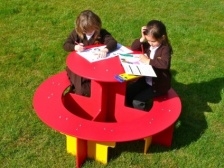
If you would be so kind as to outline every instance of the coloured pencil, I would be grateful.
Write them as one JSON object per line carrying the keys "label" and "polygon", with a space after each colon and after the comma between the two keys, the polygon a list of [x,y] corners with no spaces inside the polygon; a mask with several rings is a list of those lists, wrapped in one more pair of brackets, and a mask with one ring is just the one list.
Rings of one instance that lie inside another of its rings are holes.
{"label": "coloured pencil", "polygon": [[141,44],[141,49],[143,55],[144,53],[144,51],[143,44]]}

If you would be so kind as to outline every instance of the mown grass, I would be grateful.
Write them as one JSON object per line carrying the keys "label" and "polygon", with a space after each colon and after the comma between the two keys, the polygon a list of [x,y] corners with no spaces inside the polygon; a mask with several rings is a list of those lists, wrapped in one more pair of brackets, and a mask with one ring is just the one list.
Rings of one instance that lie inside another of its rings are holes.
{"label": "mown grass", "polygon": [[0,0],[0,29],[1,33],[0,64],[0,108],[1,112],[0,123],[0,166],[8,168],[15,167],[74,167],[75,163],[74,157],[66,153],[65,146],[65,137],[42,123],[33,110],[32,101],[35,90],[45,79],[65,69],[65,62],[67,54],[62,48],[63,43],[67,36],[73,28],[75,18],[82,10],[91,9],[101,17],[104,26],[121,44],[129,46],[134,39],[139,37],[140,27],[146,24],[149,20],[154,19],[162,20],[166,25],[174,50],[172,61],[173,87],[178,93],[182,100],[183,109],[175,129],[173,143],[171,148],[152,145],[147,155],[142,154],[143,142],[139,141],[124,143],[118,143],[115,149],[109,149],[109,162],[106,166],[92,160],[87,160],[83,167],[129,167],[133,168],[158,167],[188,167],[192,168],[203,167],[224,167],[223,159],[224,141],[224,56],[223,42],[224,36],[223,32],[224,3],[218,0],[170,1],[144,1],[140,0],[132,1],[125,0],[109,1],[76,1],[68,0],[62,1],[56,0],[42,1],[15,0],[7,1]]}

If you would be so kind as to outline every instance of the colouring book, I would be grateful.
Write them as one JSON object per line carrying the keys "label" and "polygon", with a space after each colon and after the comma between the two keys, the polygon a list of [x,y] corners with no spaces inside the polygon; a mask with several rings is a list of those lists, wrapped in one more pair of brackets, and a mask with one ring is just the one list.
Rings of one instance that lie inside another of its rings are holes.
{"label": "colouring book", "polygon": [[119,57],[122,65],[126,74],[130,74],[134,75],[145,76],[156,77],[156,75],[151,65],[145,64],[140,62],[139,59],[139,55],[141,54],[119,54]]}
{"label": "colouring book", "polygon": [[85,49],[85,50],[81,52],[77,52],[77,54],[78,54],[90,62],[100,61],[103,60],[111,58],[119,55],[120,54],[132,53],[132,50],[131,50],[124,46],[120,44],[117,44],[117,49],[115,51],[108,53],[106,57],[104,58],[99,58],[97,54],[101,50],[106,47],[104,46],[106,45],[102,46],[96,47]]}

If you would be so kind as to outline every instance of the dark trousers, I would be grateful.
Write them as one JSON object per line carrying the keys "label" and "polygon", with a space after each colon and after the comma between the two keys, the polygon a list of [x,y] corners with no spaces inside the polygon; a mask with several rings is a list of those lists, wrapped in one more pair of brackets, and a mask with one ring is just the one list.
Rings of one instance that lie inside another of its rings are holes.
{"label": "dark trousers", "polygon": [[136,81],[129,84],[128,84],[126,92],[126,105],[130,107],[133,107],[137,109],[143,110],[147,110],[146,108],[148,100],[149,101],[153,98],[164,94],[165,93],[160,93],[153,90],[152,86],[148,85],[144,77],[142,77]]}
{"label": "dark trousers", "polygon": [[76,94],[85,96],[89,97],[91,93],[91,87],[90,89],[91,84],[91,80],[84,78],[74,73],[67,67],[66,69],[68,77],[70,81],[71,85],[71,92],[75,93]]}

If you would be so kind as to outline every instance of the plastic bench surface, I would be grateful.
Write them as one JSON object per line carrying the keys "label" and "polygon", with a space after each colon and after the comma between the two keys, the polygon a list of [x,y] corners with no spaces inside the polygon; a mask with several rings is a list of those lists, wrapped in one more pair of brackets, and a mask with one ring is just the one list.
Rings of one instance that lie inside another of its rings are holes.
{"label": "plastic bench surface", "polygon": [[[112,109],[114,111],[113,120],[99,121],[93,118],[97,116],[101,109],[94,108],[94,104],[96,97],[85,97],[73,94],[68,94],[67,96],[63,97],[62,93],[70,84],[68,80],[66,72],[62,72],[49,78],[39,86],[35,93],[33,103],[35,111],[41,120],[49,126],[54,129],[65,134],[86,140],[110,142],[118,142],[136,140],[151,136],[161,132],[173,125],[178,118],[181,112],[181,102],[178,96],[174,90],[171,88],[167,95],[156,98],[152,108],[149,112],[142,112],[142,111],[124,106],[124,100],[122,95],[116,93],[114,102],[116,106],[116,110]],[[114,85],[122,85],[121,88],[126,86],[125,84],[117,83]],[[89,112],[85,109],[92,109],[97,112]],[[85,114],[80,114],[80,110],[86,112]],[[74,103],[69,105],[64,102]],[[109,105],[110,111],[112,107]],[[95,83],[96,86],[99,83]]]}

